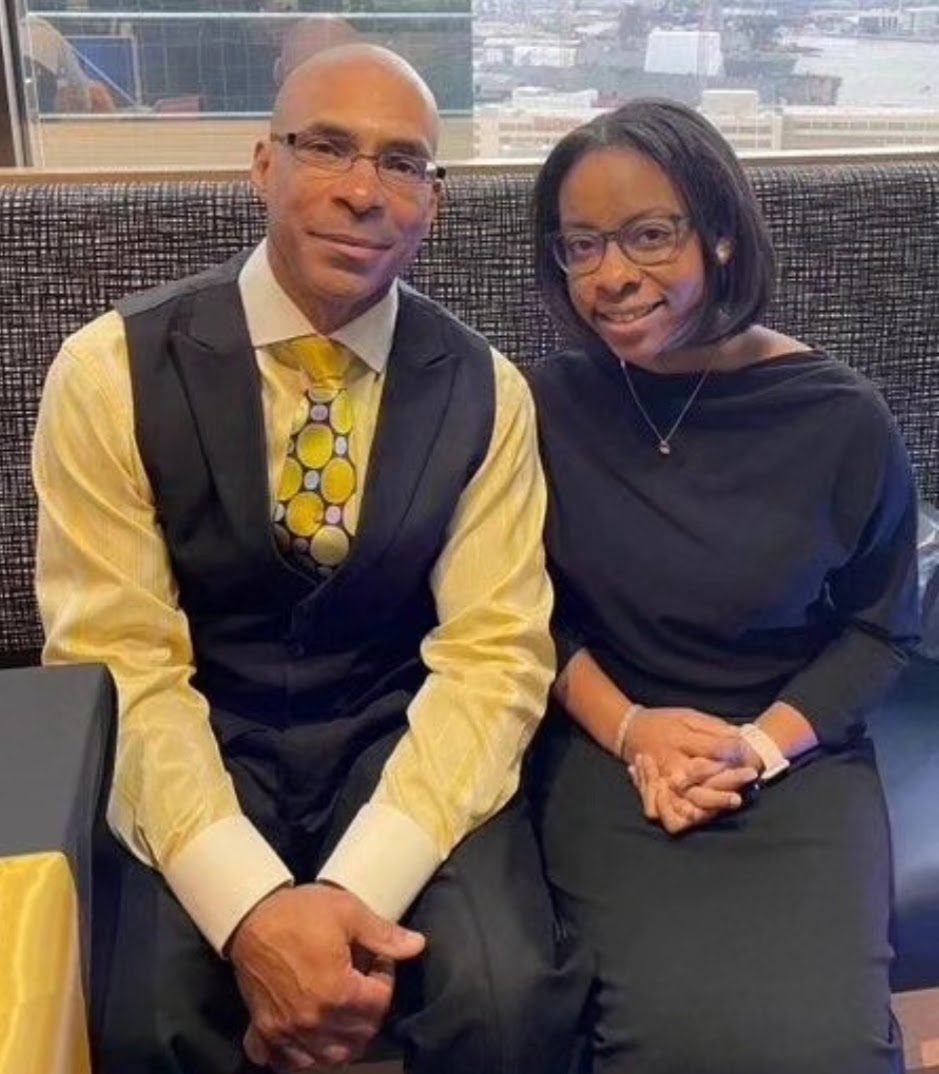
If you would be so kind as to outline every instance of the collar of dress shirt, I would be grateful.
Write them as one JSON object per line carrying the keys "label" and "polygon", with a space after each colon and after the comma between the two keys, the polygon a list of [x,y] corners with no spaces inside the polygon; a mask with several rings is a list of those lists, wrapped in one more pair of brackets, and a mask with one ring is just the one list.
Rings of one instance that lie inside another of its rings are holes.
{"label": "collar of dress shirt", "polygon": [[[264,239],[252,252],[239,274],[238,281],[252,346],[257,349],[282,340],[317,333],[317,329],[280,286],[271,269],[267,254],[267,243]],[[399,305],[397,281],[395,280],[384,297],[367,311],[331,334],[331,338],[349,348],[376,373],[383,373],[390,352]]]}

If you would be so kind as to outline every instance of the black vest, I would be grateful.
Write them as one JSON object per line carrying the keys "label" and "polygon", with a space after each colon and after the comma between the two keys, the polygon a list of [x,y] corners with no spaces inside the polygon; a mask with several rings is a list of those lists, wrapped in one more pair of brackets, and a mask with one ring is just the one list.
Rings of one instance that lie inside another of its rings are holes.
{"label": "black vest", "polygon": [[487,453],[494,421],[494,374],[488,344],[427,298],[404,286],[355,537],[347,561],[323,583],[281,557],[273,535],[259,374],[236,281],[244,255],[205,273],[122,301],[116,306],[124,318],[129,349],[137,444],[150,481],[195,652],[195,686],[209,699],[213,726],[244,809],[283,853],[286,828],[299,826],[311,834],[324,824],[351,760],[372,742],[404,724],[406,706],[426,674],[418,654],[422,638],[438,622],[428,580],[460,496]]}

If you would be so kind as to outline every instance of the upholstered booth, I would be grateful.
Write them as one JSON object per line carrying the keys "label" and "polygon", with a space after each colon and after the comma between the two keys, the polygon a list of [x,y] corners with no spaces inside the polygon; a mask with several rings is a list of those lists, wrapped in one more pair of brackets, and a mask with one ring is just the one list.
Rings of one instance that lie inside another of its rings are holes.
{"label": "upholstered booth", "polygon": [[[0,186],[0,663],[35,663],[42,640],[30,582],[36,513],[28,472],[29,441],[44,374],[62,338],[123,293],[201,269],[256,241],[263,230],[260,210],[245,182]],[[826,167],[754,167],[750,171],[777,242],[781,285],[769,319],[773,325],[825,347],[878,382],[906,437],[923,499],[939,505],[939,161]],[[533,290],[528,206],[530,174],[458,174],[451,182],[440,222],[412,272],[412,282],[442,301],[523,366],[538,362],[557,340]],[[894,830],[898,914],[896,988],[939,987],[939,666],[918,660],[871,722],[882,760]],[[0,754],[0,786],[10,760]],[[37,764],[35,781],[50,778]]]}

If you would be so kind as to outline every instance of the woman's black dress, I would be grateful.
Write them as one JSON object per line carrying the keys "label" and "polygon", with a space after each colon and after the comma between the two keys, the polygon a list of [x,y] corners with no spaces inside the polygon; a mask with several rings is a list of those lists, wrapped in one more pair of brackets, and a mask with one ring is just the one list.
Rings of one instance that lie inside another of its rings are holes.
{"label": "woman's black dress", "polygon": [[[916,635],[915,494],[907,453],[882,398],[862,376],[819,351],[797,352],[730,372],[712,372],[663,456],[612,354],[570,350],[547,360],[532,376],[550,497],[546,539],[556,591],[559,662],[584,645],[629,698],[648,706],[688,706],[738,722],[750,721],[777,698],[791,703],[810,719],[822,745],[743,809],[675,839],[645,819],[624,767],[559,712],[549,717],[533,767],[547,867],[563,909],[594,950],[598,975],[593,1070],[598,1074],[881,1074],[902,1070],[901,1049],[889,1008],[889,837],[872,748],[863,733],[864,715],[903,665],[902,650]],[[668,431],[700,376],[629,369],[637,395],[658,429]]]}

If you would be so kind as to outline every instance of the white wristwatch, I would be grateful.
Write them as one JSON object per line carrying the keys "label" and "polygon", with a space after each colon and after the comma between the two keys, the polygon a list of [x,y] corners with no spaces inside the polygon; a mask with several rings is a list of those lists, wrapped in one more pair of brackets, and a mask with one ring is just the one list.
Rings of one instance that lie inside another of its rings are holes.
{"label": "white wristwatch", "polygon": [[781,775],[790,766],[790,762],[783,754],[774,740],[756,724],[751,723],[741,726],[740,731],[742,736],[758,755],[764,764],[764,768],[759,777],[760,781],[764,783],[769,782]]}

